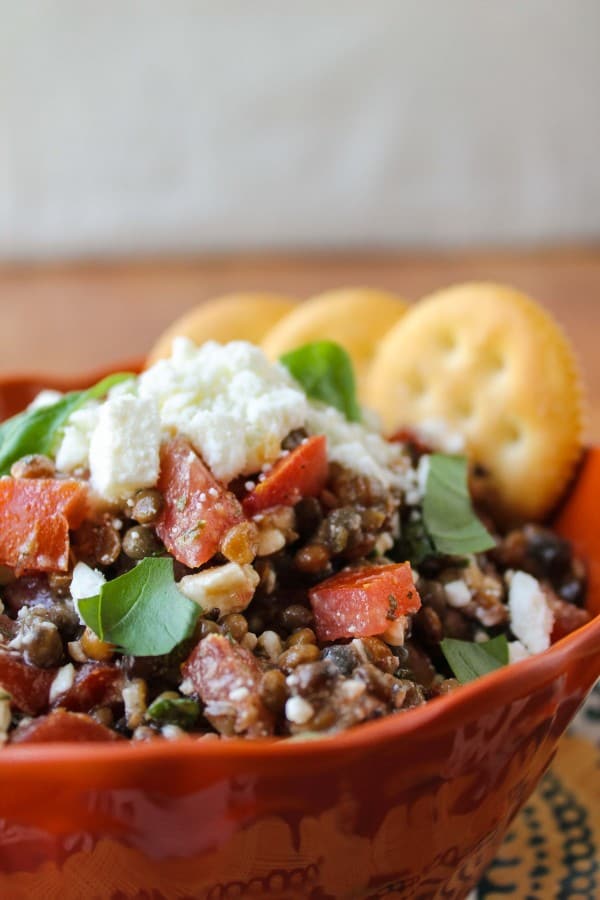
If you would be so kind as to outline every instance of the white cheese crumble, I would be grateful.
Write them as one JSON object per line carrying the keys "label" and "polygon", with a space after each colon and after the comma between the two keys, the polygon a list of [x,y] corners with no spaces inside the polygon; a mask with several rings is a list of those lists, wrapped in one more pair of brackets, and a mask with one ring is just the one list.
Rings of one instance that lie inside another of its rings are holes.
{"label": "white cheese crumble", "polygon": [[463,435],[453,430],[445,420],[437,418],[426,418],[413,428],[418,437],[426,444],[441,452],[451,454],[459,454],[465,451],[465,439]]}
{"label": "white cheese crumble", "polygon": [[152,399],[136,397],[129,393],[110,397],[100,407],[97,424],[90,441],[89,458],[92,487],[104,498],[114,500],[125,498],[139,489],[153,486],[158,479],[159,468],[160,426],[157,407]]}
{"label": "white cheese crumble", "polygon": [[106,581],[104,576],[98,569],[93,569],[81,561],[76,563],[73,572],[70,588],[70,593],[82,624],[85,624],[79,612],[78,603],[79,600],[97,596],[102,586]]}
{"label": "white cheese crumble", "polygon": [[446,599],[449,605],[455,608],[462,608],[467,606],[471,601],[472,597],[470,589],[463,580],[454,580],[444,584],[444,588]]}
{"label": "white cheese crumble", "polygon": [[530,654],[524,645],[520,641],[516,640],[508,642],[508,649],[509,663],[513,663],[526,658],[530,656]]}
{"label": "white cheese crumble", "polygon": [[196,574],[184,576],[176,585],[184,595],[196,603],[205,611],[218,607],[222,617],[231,613],[239,613],[246,609],[252,598],[260,580],[259,575],[251,565],[247,564],[242,565],[232,562],[227,564],[206,569]]}
{"label": "white cheese crumble", "polygon": [[309,405],[307,425],[310,432],[314,434],[324,434],[327,438],[329,459],[359,474],[372,478],[387,487],[397,487],[404,490],[415,488],[414,472],[401,444],[386,441],[378,432],[370,430],[361,423],[349,422],[339,410],[312,401]]}
{"label": "white cheese crumble", "polygon": [[294,696],[287,700],[285,706],[285,715],[289,722],[300,725],[307,723],[314,716],[314,709],[311,703],[300,697]]}
{"label": "white cheese crumble", "polygon": [[75,679],[75,670],[72,663],[68,663],[59,669],[51,684],[49,695],[49,702],[52,703],[60,696],[71,688]]}
{"label": "white cheese crumble", "polygon": [[189,339],[179,338],[174,341],[172,357],[158,362],[139,377],[138,390],[141,397],[150,398],[157,403],[163,427],[173,429],[187,437],[218,479],[227,482],[238,475],[255,472],[278,457],[282,441],[290,431],[303,425],[307,414],[307,397],[281,365],[271,363],[260,349],[246,342],[237,341],[223,345],[210,341],[197,348]]}
{"label": "white cheese crumble", "polygon": [[32,412],[38,409],[53,405],[61,399],[63,395],[60,391],[49,389],[44,389],[38,393],[31,403],[27,407],[27,411]]}
{"label": "white cheese crumble", "polygon": [[97,424],[100,405],[97,401],[91,401],[83,407],[73,412],[70,416],[64,430],[62,439],[56,454],[56,465],[58,470],[62,472],[70,472],[79,467],[86,467],[88,464],[89,448],[92,435]]}
{"label": "white cheese crumble", "polygon": [[521,642],[529,653],[538,653],[550,647],[550,638],[554,622],[554,616],[548,605],[542,588],[538,581],[530,575],[521,571],[512,573],[507,573],[507,580],[509,584],[509,591],[508,604],[511,618],[510,623],[511,629],[516,638]]}

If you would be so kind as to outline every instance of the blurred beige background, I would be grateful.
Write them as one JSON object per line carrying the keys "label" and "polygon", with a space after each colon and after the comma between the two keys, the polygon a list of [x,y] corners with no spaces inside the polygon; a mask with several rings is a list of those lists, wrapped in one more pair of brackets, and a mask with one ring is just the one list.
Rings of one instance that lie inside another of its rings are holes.
{"label": "blurred beige background", "polygon": [[355,247],[437,247],[592,240],[600,236],[600,4],[597,0],[531,0],[520,4],[482,0],[344,0],[308,0],[300,6],[270,0],[209,2],[202,0],[103,0],[0,0],[0,260],[66,258],[234,249]]}

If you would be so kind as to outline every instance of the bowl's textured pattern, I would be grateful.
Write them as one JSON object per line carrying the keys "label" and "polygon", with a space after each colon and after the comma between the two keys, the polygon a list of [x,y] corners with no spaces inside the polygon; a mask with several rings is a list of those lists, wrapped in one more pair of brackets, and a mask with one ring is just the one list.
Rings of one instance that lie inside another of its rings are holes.
{"label": "bowl's textured pattern", "polygon": [[[135,746],[32,746],[0,751],[0,896],[13,900],[101,898],[169,900],[199,898],[271,897],[335,900],[342,898],[389,898],[461,900],[480,879],[497,852],[507,830],[551,762],[559,740],[600,673],[600,618],[545,653],[504,669],[428,705],[322,741],[251,744],[236,741]],[[600,477],[600,454],[592,451],[559,522],[562,530],[573,535],[582,551],[600,560],[600,509],[588,486]],[[593,575],[590,608],[599,611],[600,583]],[[12,412],[11,398],[4,398],[0,407]]]}

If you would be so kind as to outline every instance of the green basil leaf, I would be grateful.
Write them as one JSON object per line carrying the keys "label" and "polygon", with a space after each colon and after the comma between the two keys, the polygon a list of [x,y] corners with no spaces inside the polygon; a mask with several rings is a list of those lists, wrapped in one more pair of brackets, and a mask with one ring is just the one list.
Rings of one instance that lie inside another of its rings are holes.
{"label": "green basil leaf", "polygon": [[148,557],[141,561],[134,569],[102,585],[99,595],[77,601],[79,610],[86,624],[103,640],[113,643],[121,650],[136,656],[158,656],[166,654],[191,635],[201,611],[199,606],[184,596],[177,588],[173,574],[173,560],[169,558]]}
{"label": "green basil leaf", "polygon": [[461,555],[485,551],[495,546],[495,541],[477,517],[473,509],[469,493],[467,477],[468,472],[466,457],[432,454],[429,458],[429,465],[422,511],[424,526],[438,553],[453,555]]}
{"label": "green basil leaf", "polygon": [[200,707],[199,702],[191,698],[180,697],[176,698],[164,697],[160,696],[148,707],[145,717],[161,724],[174,724],[186,728],[192,727],[198,719],[200,714]]}
{"label": "green basil leaf", "polygon": [[509,656],[507,639],[504,635],[500,635],[490,640],[479,643],[463,641],[449,638],[445,638],[440,644],[442,651],[456,678],[464,684],[508,664]]}
{"label": "green basil leaf", "polygon": [[0,424],[0,475],[8,474],[13,463],[24,456],[31,454],[51,455],[55,449],[63,429],[70,415],[89,400],[102,398],[114,385],[127,379],[136,377],[131,373],[116,373],[104,379],[90,389],[68,393],[59,399],[56,403],[31,411],[24,411]]}
{"label": "green basil leaf", "polygon": [[349,421],[361,421],[361,413],[357,398],[355,379],[351,360],[347,352],[337,343],[324,340],[307,344],[280,357],[280,361],[301,385],[308,396],[340,410]]}

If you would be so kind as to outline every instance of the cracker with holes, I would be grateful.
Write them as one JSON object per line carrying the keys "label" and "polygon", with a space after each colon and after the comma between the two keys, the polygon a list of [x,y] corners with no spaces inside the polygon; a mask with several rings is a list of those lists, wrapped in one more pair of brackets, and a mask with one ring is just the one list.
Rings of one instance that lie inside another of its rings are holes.
{"label": "cracker with holes", "polygon": [[353,362],[360,394],[364,394],[364,383],[368,367],[382,338],[407,310],[407,304],[396,295],[386,291],[369,288],[346,288],[324,292],[315,296],[298,305],[291,313],[277,323],[265,336],[261,346],[272,360],[287,352],[312,341],[327,339],[335,341],[345,348]]}
{"label": "cracker with holes", "polygon": [[401,426],[429,429],[433,423],[446,422],[450,430],[463,436],[469,457],[487,470],[495,514],[506,522],[541,518],[553,508],[567,484],[582,450],[583,414],[582,390],[575,357],[562,331],[546,311],[522,293],[494,284],[465,284],[439,291],[422,300],[393,328],[381,344],[369,374],[367,400],[380,413],[389,432]]}
{"label": "cracker with holes", "polygon": [[195,307],[176,320],[157,340],[148,357],[147,366],[151,365],[159,359],[170,355],[173,338],[180,336],[188,337],[198,345],[210,339],[225,343],[234,340],[244,340],[254,343],[260,343],[264,335],[283,317],[293,309],[295,301],[289,297],[271,293],[257,292],[240,292],[211,299]]}

